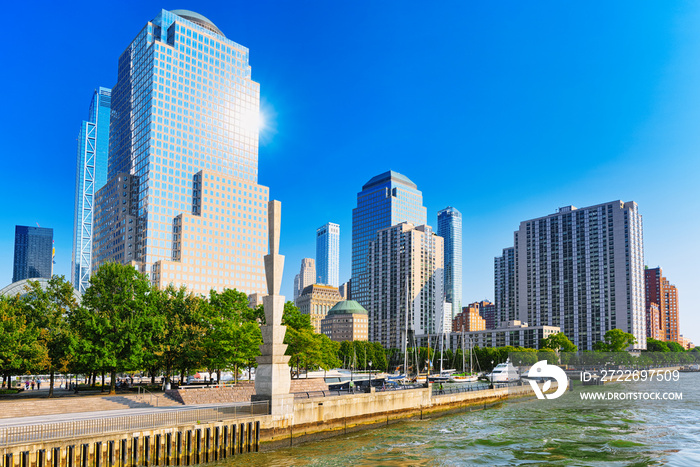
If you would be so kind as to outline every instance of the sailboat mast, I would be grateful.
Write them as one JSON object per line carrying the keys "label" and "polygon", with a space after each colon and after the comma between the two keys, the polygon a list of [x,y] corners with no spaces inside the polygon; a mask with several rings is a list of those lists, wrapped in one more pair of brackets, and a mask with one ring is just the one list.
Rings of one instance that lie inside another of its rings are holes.
{"label": "sailboat mast", "polygon": [[445,312],[445,302],[443,298],[442,309],[442,314],[440,334],[440,375],[443,371],[443,364],[444,342],[444,334]]}
{"label": "sailboat mast", "polygon": [[465,354],[464,356],[465,351],[464,338],[465,340],[464,331],[464,327],[463,323],[461,327],[462,335],[462,343],[461,341],[462,347],[462,368],[461,366],[462,372],[465,372]]}
{"label": "sailboat mast", "polygon": [[405,375],[408,376],[407,364],[408,364],[407,348],[408,344],[408,326],[409,302],[408,277],[406,277],[405,284],[405,317],[404,336],[403,343],[404,363],[403,370]]}
{"label": "sailboat mast", "polygon": [[470,375],[473,371],[472,364],[472,338],[470,335],[470,344],[469,348],[470,356]]}

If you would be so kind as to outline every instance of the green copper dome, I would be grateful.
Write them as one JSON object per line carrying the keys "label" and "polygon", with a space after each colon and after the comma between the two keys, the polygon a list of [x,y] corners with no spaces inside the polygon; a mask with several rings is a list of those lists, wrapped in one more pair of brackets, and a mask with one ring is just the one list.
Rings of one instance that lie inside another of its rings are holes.
{"label": "green copper dome", "polygon": [[328,311],[328,315],[343,314],[368,314],[367,310],[362,307],[357,301],[351,300],[346,300],[339,302]]}

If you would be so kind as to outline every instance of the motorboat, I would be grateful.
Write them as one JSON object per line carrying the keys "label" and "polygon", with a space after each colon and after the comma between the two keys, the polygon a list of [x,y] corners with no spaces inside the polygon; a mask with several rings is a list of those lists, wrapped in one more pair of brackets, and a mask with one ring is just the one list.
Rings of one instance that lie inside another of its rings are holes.
{"label": "motorboat", "polygon": [[517,368],[513,366],[509,359],[505,363],[501,363],[496,366],[491,373],[485,375],[485,378],[492,383],[511,382],[520,380],[520,374]]}

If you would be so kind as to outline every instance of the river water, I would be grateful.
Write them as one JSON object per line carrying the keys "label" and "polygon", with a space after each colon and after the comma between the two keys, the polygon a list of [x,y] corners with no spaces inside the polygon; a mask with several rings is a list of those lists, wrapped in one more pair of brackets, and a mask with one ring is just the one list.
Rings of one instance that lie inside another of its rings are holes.
{"label": "river water", "polygon": [[[225,465],[269,466],[311,465],[316,466],[504,466],[519,465],[586,466],[645,466],[649,465],[700,466],[700,373],[682,373],[677,382],[623,382],[594,387],[577,388],[556,400],[521,399],[481,410],[419,421],[405,421],[383,428],[363,431],[272,452],[244,455],[225,461]],[[682,400],[646,400],[582,401],[580,392],[597,393],[667,392],[682,393]]]}

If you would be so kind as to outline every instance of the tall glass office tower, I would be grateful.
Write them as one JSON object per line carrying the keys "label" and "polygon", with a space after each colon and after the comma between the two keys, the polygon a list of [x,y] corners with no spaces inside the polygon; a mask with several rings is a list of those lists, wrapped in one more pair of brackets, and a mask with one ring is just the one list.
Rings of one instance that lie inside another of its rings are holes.
{"label": "tall glass office tower", "polygon": [[51,278],[53,270],[53,229],[49,228],[22,226],[15,226],[15,242],[13,276],[13,283],[25,279]]}
{"label": "tall glass office tower", "polygon": [[[252,81],[248,49],[230,40],[209,20],[200,14],[185,10],[161,11],[153,20],[147,23],[120,57],[117,82],[113,89],[109,163],[110,182],[121,178],[129,183],[114,183],[101,211],[100,222],[110,227],[100,231],[101,239],[94,263],[116,260],[134,264],[150,275],[154,285],[184,285],[197,292],[235,288],[248,293],[265,292],[263,259],[267,246],[267,216],[268,189],[257,184],[259,102],[259,84]],[[115,200],[129,198],[135,220],[135,230],[128,231],[128,216],[121,216],[120,207]]]}
{"label": "tall glass office tower", "polygon": [[357,207],[353,209],[352,232],[352,273],[351,290],[352,298],[360,303],[364,308],[369,309],[370,304],[369,287],[369,272],[367,268],[369,249],[369,242],[375,240],[378,231],[403,222],[409,222],[417,226],[427,224],[427,210],[422,204],[422,193],[412,181],[402,174],[392,171],[388,171],[372,178],[362,187],[362,191],[357,194]]}
{"label": "tall glass office tower", "polygon": [[106,183],[107,177],[111,99],[111,89],[101,87],[94,91],[88,114],[88,119],[82,122],[79,130],[76,169],[73,243],[71,277],[71,281],[75,289],[83,293],[88,286],[91,273],[95,195]]}
{"label": "tall glass office tower", "polygon": [[438,225],[437,234],[444,238],[444,270],[445,300],[451,304],[451,319],[461,312],[462,288],[462,215],[460,211],[453,207],[448,207],[438,212]]}
{"label": "tall glass office tower", "polygon": [[335,287],[339,287],[339,225],[330,222],[316,229],[316,272],[317,276],[315,283],[320,284],[331,285]]}

